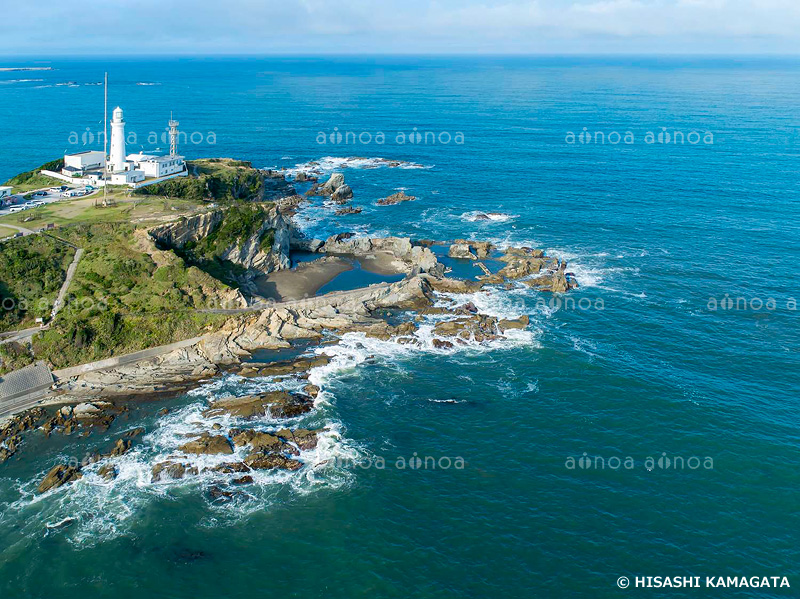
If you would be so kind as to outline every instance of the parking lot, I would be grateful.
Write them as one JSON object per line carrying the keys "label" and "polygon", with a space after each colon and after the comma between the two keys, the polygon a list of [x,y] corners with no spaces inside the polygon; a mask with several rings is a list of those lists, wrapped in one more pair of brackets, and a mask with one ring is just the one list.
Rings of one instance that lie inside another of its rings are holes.
{"label": "parking lot", "polygon": [[23,194],[15,194],[15,197],[22,201],[15,204],[0,208],[0,216],[5,216],[54,202],[64,200],[73,199],[92,194],[97,190],[90,186],[76,186],[72,187],[64,185],[47,188],[32,192],[28,192],[24,194],[29,199],[23,199]]}

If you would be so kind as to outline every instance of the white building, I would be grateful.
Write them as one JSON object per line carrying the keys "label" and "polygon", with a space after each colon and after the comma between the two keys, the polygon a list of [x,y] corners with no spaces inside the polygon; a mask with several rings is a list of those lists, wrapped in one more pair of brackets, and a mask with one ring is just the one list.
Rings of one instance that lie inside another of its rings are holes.
{"label": "white building", "polygon": [[61,173],[70,176],[81,176],[88,171],[95,170],[102,170],[105,161],[104,152],[88,150],[72,154],[64,155],[64,166]]}
{"label": "white building", "polygon": [[6,199],[10,197],[12,195],[11,193],[12,187],[8,186],[0,186],[0,200]]}
{"label": "white building", "polygon": [[132,154],[127,157],[128,162],[132,164],[134,168],[143,171],[146,177],[151,178],[158,178],[181,172],[185,170],[185,162],[183,156],[171,155],[165,155],[161,156],[139,153],[137,154]]}
{"label": "white building", "polygon": [[147,179],[157,180],[166,177],[188,175],[184,157],[177,155],[177,121],[170,120],[170,153],[166,155],[147,154],[142,152],[130,155],[126,155],[125,122],[122,109],[118,107],[114,109],[111,122],[110,149],[107,163],[103,151],[86,151],[64,156],[65,165],[61,174],[71,177],[84,177],[98,185],[103,185],[101,174],[104,162],[106,166],[106,174],[111,185],[128,185],[133,187]]}
{"label": "white building", "polygon": [[132,185],[145,180],[145,173],[140,170],[133,169],[129,170],[111,173],[109,181],[111,185]]}

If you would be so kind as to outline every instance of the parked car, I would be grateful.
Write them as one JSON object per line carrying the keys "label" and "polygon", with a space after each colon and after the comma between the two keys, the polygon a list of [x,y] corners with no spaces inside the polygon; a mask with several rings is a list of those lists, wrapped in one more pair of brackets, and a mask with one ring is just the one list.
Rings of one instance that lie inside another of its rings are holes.
{"label": "parked car", "polygon": [[20,206],[15,206],[11,208],[10,209],[9,211],[13,213],[16,212],[20,212],[20,211],[24,210],[24,208]]}

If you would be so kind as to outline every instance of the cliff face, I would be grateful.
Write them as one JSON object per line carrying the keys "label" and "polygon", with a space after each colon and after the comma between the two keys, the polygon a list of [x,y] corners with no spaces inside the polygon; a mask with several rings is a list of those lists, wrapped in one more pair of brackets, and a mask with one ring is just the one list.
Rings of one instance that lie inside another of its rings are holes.
{"label": "cliff face", "polygon": [[216,210],[152,228],[147,232],[159,247],[180,250],[192,254],[198,261],[218,259],[240,266],[248,271],[248,278],[278,270],[290,268],[290,224],[273,204],[254,204]]}
{"label": "cliff face", "polygon": [[152,228],[148,230],[149,235],[162,247],[182,249],[189,242],[197,242],[209,235],[223,220],[223,210],[215,210]]}
{"label": "cliff face", "polygon": [[[232,244],[220,253],[220,259],[229,261],[247,269],[267,273],[278,270],[288,269],[291,265],[289,254],[290,248],[290,236],[289,227],[281,215],[275,217],[265,221],[259,229],[251,235],[237,244]],[[272,243],[264,243],[265,235],[268,240],[271,234]]]}

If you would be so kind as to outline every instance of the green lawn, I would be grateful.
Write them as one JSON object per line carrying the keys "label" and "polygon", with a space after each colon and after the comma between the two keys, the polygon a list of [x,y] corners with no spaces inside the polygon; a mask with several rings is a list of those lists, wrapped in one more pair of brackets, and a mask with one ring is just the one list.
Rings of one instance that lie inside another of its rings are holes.
{"label": "green lawn", "polygon": [[12,228],[0,225],[0,239],[2,239],[13,235],[17,233],[17,230]]}
{"label": "green lawn", "polygon": [[0,227],[4,222],[32,229],[40,228],[48,223],[63,225],[80,223],[121,222],[142,222],[157,221],[167,217],[173,217],[191,213],[202,207],[204,203],[180,199],[167,199],[155,196],[129,196],[126,189],[113,189],[109,197],[113,199],[116,205],[107,207],[98,207],[94,204],[102,201],[102,190],[81,198],[60,200],[43,206],[16,213],[0,218]]}

